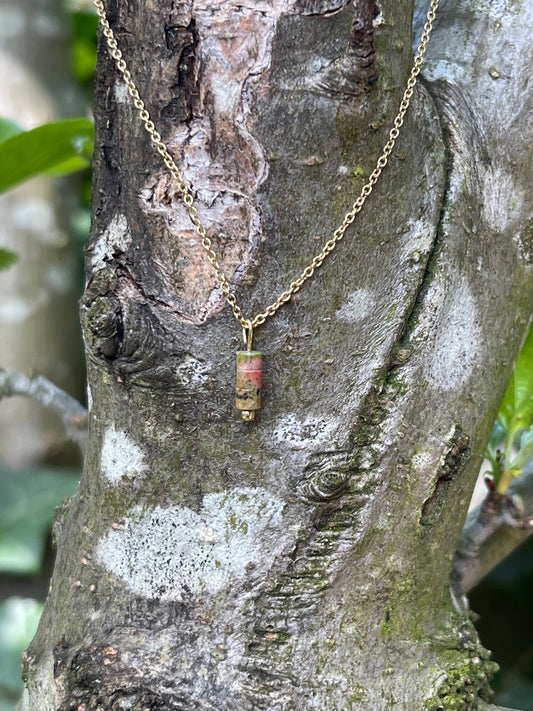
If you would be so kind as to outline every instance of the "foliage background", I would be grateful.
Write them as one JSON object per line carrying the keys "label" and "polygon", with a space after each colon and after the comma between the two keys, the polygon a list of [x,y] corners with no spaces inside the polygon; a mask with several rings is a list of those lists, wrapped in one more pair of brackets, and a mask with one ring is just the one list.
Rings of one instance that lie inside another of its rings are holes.
{"label": "foliage background", "polygon": [[[55,452],[50,452],[40,465],[18,471],[9,470],[5,461],[6,452],[0,451],[0,711],[12,711],[22,691],[20,656],[35,632],[42,609],[53,562],[51,529],[56,507],[75,491],[81,472],[81,457],[65,439]],[[77,245],[77,262],[74,266],[79,295],[83,287],[82,279],[83,249],[90,222],[90,168],[93,134],[91,113],[93,76],[96,57],[96,36],[97,20],[89,1],[67,0],[67,10],[70,29],[70,69],[78,91],[78,105],[86,106],[85,115],[65,118],[28,131],[22,131],[18,116],[0,116],[0,192],[8,192],[15,185],[38,174],[49,174],[60,192],[65,181],[76,180],[79,195],[78,204],[71,212],[71,236]],[[0,231],[0,281],[5,269],[19,269],[16,251],[8,249],[2,244]],[[77,313],[77,301],[73,299],[72,312]],[[0,401],[0,408],[8,405]]]}
{"label": "foliage background", "polygon": [[[12,711],[21,693],[20,655],[34,633],[41,611],[53,560],[51,541],[51,528],[56,506],[73,493],[79,479],[81,463],[71,456],[67,458],[69,467],[43,465],[14,472],[6,468],[0,451],[0,711]],[[502,669],[494,684],[497,704],[533,711],[533,613],[529,597],[533,584],[533,540],[529,539],[485,579],[471,595],[472,608],[480,613],[478,627],[484,645],[492,650]],[[40,173],[62,176],[76,173],[79,184],[79,210],[75,230],[80,238],[79,262],[89,223],[90,173],[88,169],[92,144],[92,121],[84,116],[58,122],[23,132],[14,115],[0,118],[0,191],[6,191],[19,182]],[[532,330],[504,399],[487,452],[489,466],[497,488],[503,493],[513,476],[518,475],[533,455],[533,334]],[[87,99],[88,113],[96,53],[96,17],[88,6],[68,4],[71,34],[71,71]],[[0,269],[16,268],[17,255],[0,244]]]}

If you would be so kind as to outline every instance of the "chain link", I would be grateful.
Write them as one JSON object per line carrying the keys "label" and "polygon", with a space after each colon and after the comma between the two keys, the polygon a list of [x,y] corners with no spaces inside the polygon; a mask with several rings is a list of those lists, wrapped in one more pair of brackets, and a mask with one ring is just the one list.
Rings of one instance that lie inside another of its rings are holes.
{"label": "chain link", "polygon": [[193,189],[187,183],[153,123],[129,71],[106,15],[105,7],[102,0],[93,0],[99,16],[101,25],[110,53],[125,84],[152,143],[169,171],[181,196],[208,260],[213,268],[223,294],[235,317],[245,332],[251,335],[254,329],[276,313],[280,307],[290,299],[315,272],[343,238],[347,229],[353,222],[368,198],[387,164],[396,142],[412,97],[437,12],[439,0],[431,0],[421,38],[413,60],[413,66],[400,105],[387,141],[377,162],[375,167],[354,203],[320,253],[316,254],[312,261],[278,298],[260,313],[251,318],[246,318],[231,289],[231,285],[222,269],[210,238],[195,206]]}

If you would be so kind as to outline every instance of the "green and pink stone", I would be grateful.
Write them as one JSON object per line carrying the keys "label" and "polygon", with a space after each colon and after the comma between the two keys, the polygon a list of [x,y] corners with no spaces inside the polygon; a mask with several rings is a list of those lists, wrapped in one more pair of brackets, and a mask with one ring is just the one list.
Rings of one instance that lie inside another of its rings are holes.
{"label": "green and pink stone", "polygon": [[260,409],[261,405],[261,399],[262,377],[263,373],[262,366],[262,353],[257,351],[238,351],[236,355],[236,406],[241,412],[243,420],[253,420],[255,416],[255,411]]}

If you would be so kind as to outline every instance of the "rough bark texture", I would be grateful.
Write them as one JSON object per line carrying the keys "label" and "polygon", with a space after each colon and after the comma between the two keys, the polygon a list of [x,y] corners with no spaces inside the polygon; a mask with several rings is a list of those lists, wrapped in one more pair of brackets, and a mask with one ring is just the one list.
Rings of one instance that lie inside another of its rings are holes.
{"label": "rough bark texture", "polygon": [[[529,72],[531,8],[524,2],[448,2],[440,13],[426,70],[427,84],[418,88],[394,157],[349,236],[296,298],[258,331],[253,345],[265,354],[264,410],[256,423],[243,423],[233,409],[234,355],[241,337],[191,228],[174,186],[153,152],[105,50],[101,53],[96,94],[97,126],[93,230],[87,253],[87,287],[81,310],[89,361],[91,412],[87,465],[79,491],[58,520],[58,562],[41,627],[25,658],[25,710],[151,709],[239,711],[473,709],[486,694],[492,668],[462,605],[448,590],[451,563],[484,447],[507,378],[529,322],[532,291],[531,145]],[[384,145],[410,68],[411,6],[389,1],[210,2],[112,3],[108,14],[151,114],[198,193],[199,210],[245,311],[253,314],[272,301],[305,266],[348,209]]]}

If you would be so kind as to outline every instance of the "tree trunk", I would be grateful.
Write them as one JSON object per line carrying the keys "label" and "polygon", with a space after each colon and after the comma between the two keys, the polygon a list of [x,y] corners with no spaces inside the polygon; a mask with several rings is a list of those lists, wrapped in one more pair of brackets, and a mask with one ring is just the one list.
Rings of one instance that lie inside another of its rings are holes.
{"label": "tree trunk", "polygon": [[[393,157],[350,234],[297,296],[256,332],[255,346],[266,354],[264,408],[255,423],[241,422],[233,409],[234,355],[242,337],[199,245],[175,187],[153,151],[104,47],[97,75],[94,223],[87,254],[87,287],[82,306],[92,404],[86,469],[78,492],[57,522],[59,549],[52,589],[38,634],[25,657],[25,710],[151,709],[237,711],[473,709],[486,697],[493,664],[479,643],[461,599],[450,593],[451,563],[485,445],[511,366],[529,324],[532,292],[531,143],[529,72],[531,8],[522,3],[447,2],[440,12],[426,68]],[[196,190],[199,211],[246,314],[263,310],[305,267],[348,210],[384,146],[411,66],[411,3],[328,0],[236,4],[164,1],[111,5],[108,16],[154,121]]]}

